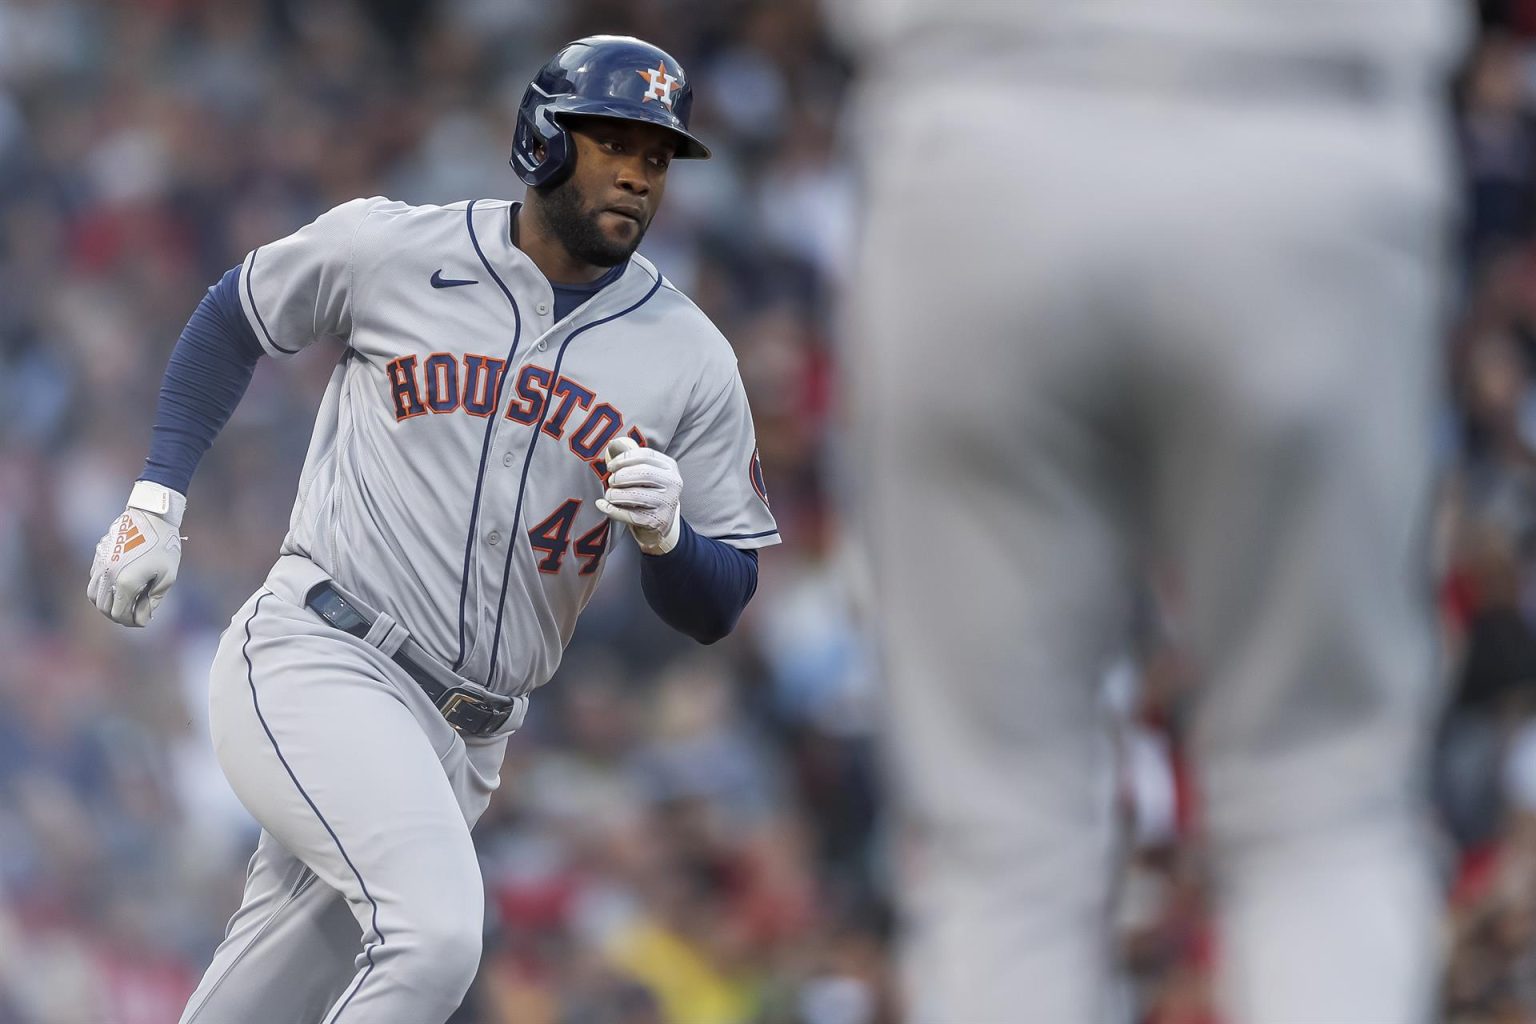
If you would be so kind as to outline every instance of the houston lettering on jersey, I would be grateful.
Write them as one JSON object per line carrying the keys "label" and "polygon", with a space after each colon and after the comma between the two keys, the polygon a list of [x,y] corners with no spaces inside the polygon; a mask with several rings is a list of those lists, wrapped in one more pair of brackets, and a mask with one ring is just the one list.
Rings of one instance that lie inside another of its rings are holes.
{"label": "houston lettering on jersey", "polygon": [[[537,428],[552,438],[566,440],[570,451],[589,464],[600,478],[606,474],[606,466],[601,457],[609,441],[624,431],[624,419],[620,411],[607,402],[598,402],[596,393],[564,374],[556,378],[552,370],[529,363],[518,372],[504,415],[508,420]],[[424,415],[462,411],[482,418],[495,412],[495,397],[506,365],[504,359],[469,353],[460,359],[449,353],[433,353],[422,362],[414,355],[399,357],[386,365],[395,418],[400,422]],[[642,445],[647,443],[638,428],[630,427],[628,435]]]}

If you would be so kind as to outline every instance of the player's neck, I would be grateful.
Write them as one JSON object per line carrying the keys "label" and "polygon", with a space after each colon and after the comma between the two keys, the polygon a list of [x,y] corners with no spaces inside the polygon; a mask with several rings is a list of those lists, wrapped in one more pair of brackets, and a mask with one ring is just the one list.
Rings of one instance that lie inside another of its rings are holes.
{"label": "player's neck", "polygon": [[575,258],[530,205],[527,200],[511,222],[511,242],[526,255],[552,284],[587,284],[599,278],[611,268],[588,263]]}

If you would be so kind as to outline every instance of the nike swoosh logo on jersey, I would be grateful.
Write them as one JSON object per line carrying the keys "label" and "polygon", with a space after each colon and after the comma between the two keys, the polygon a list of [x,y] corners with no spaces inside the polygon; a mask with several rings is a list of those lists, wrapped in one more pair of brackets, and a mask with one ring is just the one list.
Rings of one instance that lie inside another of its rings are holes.
{"label": "nike swoosh logo on jersey", "polygon": [[432,287],[441,289],[475,284],[480,283],[476,280],[458,279],[447,279],[442,277],[442,270],[439,269],[432,274],[430,281]]}

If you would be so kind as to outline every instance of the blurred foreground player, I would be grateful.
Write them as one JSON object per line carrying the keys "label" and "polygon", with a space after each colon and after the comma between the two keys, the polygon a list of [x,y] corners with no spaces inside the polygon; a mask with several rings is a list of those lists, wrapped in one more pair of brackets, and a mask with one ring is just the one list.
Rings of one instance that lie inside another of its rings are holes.
{"label": "blurred foreground player", "polygon": [[1431,429],[1450,199],[1443,94],[1464,30],[1451,0],[1008,3],[981,0],[852,1],[847,10],[867,61],[855,123],[865,164],[868,210],[853,293],[851,378],[867,483],[862,492],[890,670],[894,758],[913,845],[903,892],[910,1016],[928,1024],[1095,1023],[1106,1019],[1112,982],[1108,909],[1115,863],[1107,746],[1096,712],[1096,681],[1123,643],[1135,573],[1150,561],[1176,578],[1202,685],[1193,723],[1202,813],[1219,899],[1221,992],[1231,1024],[1398,1024],[1426,1020],[1434,989],[1436,895],[1421,824],[1420,771],[1435,705],[1426,528],[1431,486]]}

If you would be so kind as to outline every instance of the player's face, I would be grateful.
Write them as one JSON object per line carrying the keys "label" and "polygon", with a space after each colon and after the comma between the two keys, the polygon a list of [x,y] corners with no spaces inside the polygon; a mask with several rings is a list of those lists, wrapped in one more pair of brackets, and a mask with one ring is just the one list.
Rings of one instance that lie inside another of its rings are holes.
{"label": "player's face", "polygon": [[569,253],[583,262],[598,266],[614,266],[628,259],[641,242],[664,194],[667,171],[676,149],[671,133],[658,126],[618,119],[584,118],[572,126],[571,134],[577,148],[574,169],[569,178],[543,196],[546,218]]}

